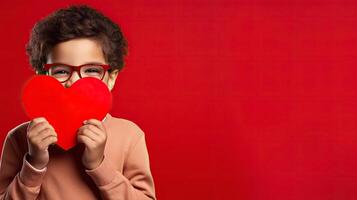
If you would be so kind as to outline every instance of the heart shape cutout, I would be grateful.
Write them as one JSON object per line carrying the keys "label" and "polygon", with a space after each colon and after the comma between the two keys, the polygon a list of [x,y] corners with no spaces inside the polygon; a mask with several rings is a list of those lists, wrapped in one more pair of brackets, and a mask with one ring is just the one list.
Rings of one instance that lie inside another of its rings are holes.
{"label": "heart shape cutout", "polygon": [[112,105],[112,96],[107,86],[100,80],[95,78],[89,77],[82,78],[73,83],[70,88],[65,88],[58,80],[50,76],[42,75],[36,75],[28,80],[23,87],[21,96],[23,108],[27,116],[31,119],[38,117],[45,117],[50,124],[54,127],[58,137],[57,145],[67,150],[73,147],[77,144],[77,129],[82,126],[84,120],[93,119],[103,120],[106,115],[110,110]]}

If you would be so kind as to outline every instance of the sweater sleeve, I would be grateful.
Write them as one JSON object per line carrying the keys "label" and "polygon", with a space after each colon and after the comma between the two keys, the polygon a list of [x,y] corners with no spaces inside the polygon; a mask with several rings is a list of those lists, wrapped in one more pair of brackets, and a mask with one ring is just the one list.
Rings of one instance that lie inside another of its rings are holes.
{"label": "sweater sleeve", "polygon": [[26,160],[26,154],[22,155],[18,152],[16,147],[11,139],[8,134],[6,138],[3,146],[1,159],[0,164],[0,200],[9,199],[17,200],[30,199],[36,199],[39,194],[42,180],[47,168],[39,170],[31,166]]}
{"label": "sweater sleeve", "polygon": [[156,200],[155,193],[154,183],[153,178],[150,171],[149,161],[149,157],[146,145],[145,139],[145,135],[141,134],[136,144],[131,151],[128,156],[124,167],[123,173],[116,171],[112,164],[106,157],[98,167],[92,170],[86,170],[87,174],[91,177],[101,192],[102,198],[105,199],[112,200],[116,199],[117,200],[121,199],[130,200]]}

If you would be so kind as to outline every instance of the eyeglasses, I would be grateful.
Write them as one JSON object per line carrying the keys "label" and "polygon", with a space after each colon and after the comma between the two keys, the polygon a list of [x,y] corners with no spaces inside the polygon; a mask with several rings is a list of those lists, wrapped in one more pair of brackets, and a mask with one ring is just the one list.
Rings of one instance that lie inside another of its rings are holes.
{"label": "eyeglasses", "polygon": [[73,71],[76,71],[79,75],[80,78],[89,77],[93,77],[102,80],[104,77],[106,70],[110,70],[110,66],[105,64],[99,64],[95,63],[91,64],[86,64],[78,66],[74,66],[61,63],[52,63],[50,64],[44,64],[44,70],[48,72],[48,76],[49,75],[55,78],[62,83],[67,81],[68,80],[69,80],[72,75]]}

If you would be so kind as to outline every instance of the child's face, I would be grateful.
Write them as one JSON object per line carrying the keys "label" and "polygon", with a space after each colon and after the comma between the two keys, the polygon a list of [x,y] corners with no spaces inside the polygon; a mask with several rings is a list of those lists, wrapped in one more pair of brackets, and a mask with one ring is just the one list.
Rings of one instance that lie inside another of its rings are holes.
{"label": "child's face", "polygon": [[[97,41],[86,38],[79,38],[56,44],[47,57],[47,63],[62,63],[77,66],[89,63],[99,63],[106,64],[103,52],[101,46]],[[109,90],[113,88],[118,74],[118,70],[114,70],[109,75],[109,71],[106,72],[102,81],[108,86]],[[76,81],[80,79],[79,74],[75,71],[73,71],[72,75],[67,81],[62,83],[63,86],[68,88]]]}

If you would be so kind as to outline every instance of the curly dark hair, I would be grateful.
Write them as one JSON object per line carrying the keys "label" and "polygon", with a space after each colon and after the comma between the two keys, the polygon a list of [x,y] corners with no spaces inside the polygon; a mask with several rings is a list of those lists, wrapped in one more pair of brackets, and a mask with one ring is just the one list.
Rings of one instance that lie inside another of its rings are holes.
{"label": "curly dark hair", "polygon": [[47,62],[47,57],[53,47],[58,43],[78,38],[91,38],[100,42],[106,62],[111,66],[111,70],[118,69],[120,72],[124,66],[124,56],[127,55],[127,41],[118,25],[98,11],[86,5],[72,5],[68,7],[60,9],[54,12],[36,23],[31,32],[29,41],[26,45],[26,52],[29,57],[29,62],[36,72],[41,74],[45,73],[42,66]]}

